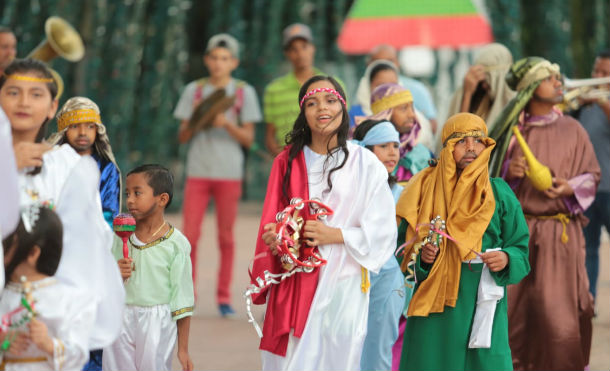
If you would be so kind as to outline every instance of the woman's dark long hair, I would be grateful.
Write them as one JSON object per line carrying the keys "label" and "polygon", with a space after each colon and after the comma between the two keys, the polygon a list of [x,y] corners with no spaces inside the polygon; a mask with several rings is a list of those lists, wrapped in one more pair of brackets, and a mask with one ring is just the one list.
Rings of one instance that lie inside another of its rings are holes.
{"label": "woman's dark long hair", "polygon": [[[370,129],[371,130],[375,126],[382,122],[387,121],[388,120],[376,120],[368,119],[361,122],[356,128],[353,134],[353,139],[356,140],[362,141]],[[388,173],[388,183],[391,188],[397,181],[397,178],[390,173]],[[374,149],[373,146],[366,146],[366,148],[373,152]]]}
{"label": "woman's dark long hair", "polygon": [[[303,105],[291,131],[286,136],[286,144],[290,145],[287,169],[283,179],[282,189],[285,200],[289,202],[290,196],[288,190],[292,167],[292,162],[303,149],[305,145],[311,144],[312,138],[311,130],[307,122],[305,115],[305,105]],[[328,174],[327,183],[330,191],[332,187],[331,177],[332,173],[342,168],[346,163],[349,153],[347,147],[347,139],[349,128],[349,116],[346,108],[341,102],[342,108],[342,116],[341,123],[337,129],[330,135],[327,144],[328,155],[325,163],[325,167],[329,159],[334,156],[341,150],[344,154],[344,159],[339,165],[331,169]],[[346,100],[346,95],[341,86],[335,79],[330,76],[317,75],[306,81],[302,86],[299,92],[298,101],[300,102],[303,97],[309,91],[309,87],[314,83],[320,81],[328,81],[333,85],[335,90]],[[330,148],[330,141],[335,134],[337,137],[337,148]]]}
{"label": "woman's dark long hair", "polygon": [[57,214],[51,210],[45,207],[40,207],[38,217],[30,233],[26,231],[23,220],[21,220],[16,230],[2,241],[5,257],[12,254],[10,261],[5,266],[5,284],[9,282],[14,271],[19,264],[26,260],[35,246],[40,247],[40,254],[36,266],[37,271],[46,275],[50,276],[54,275],[58,267],[62,252],[63,240],[63,231],[62,224]]}
{"label": "woman's dark long hair", "polygon": [[[57,95],[58,88],[52,74],[43,62],[33,59],[28,58],[24,59],[15,59],[6,69],[3,75],[0,75],[0,90],[6,82],[8,76],[12,74],[19,73],[23,74],[28,73],[33,73],[42,78],[50,78],[54,80],[45,84],[48,88],[53,101]],[[42,124],[36,136],[35,141],[36,143],[40,143],[47,135],[47,127],[50,120],[47,118]],[[41,167],[36,167],[33,171],[28,174],[35,175],[41,171]]]}

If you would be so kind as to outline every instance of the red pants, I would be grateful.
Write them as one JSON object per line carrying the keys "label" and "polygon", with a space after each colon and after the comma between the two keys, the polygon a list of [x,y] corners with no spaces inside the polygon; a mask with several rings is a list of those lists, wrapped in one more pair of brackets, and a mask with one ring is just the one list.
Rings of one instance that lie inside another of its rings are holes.
{"label": "red pants", "polygon": [[197,270],[197,245],[200,235],[202,223],[211,195],[214,199],[216,210],[218,230],[218,242],[220,250],[220,267],[218,272],[217,293],[217,304],[230,304],[231,300],[230,286],[232,277],[234,254],[234,246],[233,229],[237,213],[238,204],[242,191],[242,180],[222,180],[203,178],[194,178],[188,177],[185,184],[183,210],[183,231],[191,245],[191,253],[193,281],[195,286]]}

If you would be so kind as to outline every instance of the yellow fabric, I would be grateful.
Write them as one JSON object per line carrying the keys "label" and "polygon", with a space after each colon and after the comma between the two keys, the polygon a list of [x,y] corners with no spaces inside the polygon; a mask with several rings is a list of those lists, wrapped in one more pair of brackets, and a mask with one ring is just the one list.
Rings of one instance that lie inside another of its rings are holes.
{"label": "yellow fabric", "polygon": [[562,224],[562,232],[561,239],[562,243],[566,244],[567,243],[569,239],[567,233],[567,223],[568,225],[570,221],[570,217],[568,214],[562,213],[558,213],[558,214],[550,216],[543,216],[525,215],[526,218],[529,219],[533,218],[538,219],[555,219],[561,222]]}
{"label": "yellow fabric", "polygon": [[[443,237],[439,246],[440,250],[427,278],[419,286],[410,302],[408,312],[408,316],[427,316],[431,313],[443,312],[445,306],[455,307],[457,298],[461,271],[461,262],[476,257],[471,250],[480,252],[484,233],[488,226],[495,209],[495,201],[489,177],[488,163],[495,141],[487,136],[487,128],[485,122],[478,116],[468,113],[458,113],[448,119],[444,126],[441,140],[447,145],[441,150],[437,166],[424,169],[409,181],[397,204],[397,216],[406,220],[408,225],[405,241],[421,242],[428,232],[428,228],[422,226],[416,234],[416,227],[421,224],[429,224],[432,219],[438,215],[446,222],[446,231],[459,245]],[[462,137],[477,132],[484,132],[483,141],[486,147],[474,161],[467,166],[458,178],[456,163],[453,157],[454,144]],[[402,269],[405,270],[414,248],[413,244],[405,248]]]}
{"label": "yellow fabric", "polygon": [[38,357],[18,358],[8,359],[5,357],[0,364],[0,371],[4,371],[6,369],[6,365],[9,364],[35,363],[43,362],[47,362],[47,357]]}
{"label": "yellow fabric", "polygon": [[369,291],[370,285],[369,275],[367,269],[363,267],[361,267],[361,289],[362,293],[365,293]]}
{"label": "yellow fabric", "polygon": [[35,82],[47,83],[51,83],[54,81],[53,78],[42,78],[31,76],[15,74],[10,74],[12,75],[5,75],[6,79],[12,79],[24,81]]}
{"label": "yellow fabric", "polygon": [[77,110],[69,111],[63,114],[57,119],[58,127],[58,132],[62,131],[72,124],[84,123],[93,122],[91,123],[101,124],[101,118],[99,114],[95,110],[91,109],[79,109]]}
{"label": "yellow fabric", "polygon": [[413,98],[411,92],[408,90],[403,90],[398,93],[386,96],[376,101],[371,104],[371,110],[374,115],[381,112],[395,107],[400,105],[413,102]]}

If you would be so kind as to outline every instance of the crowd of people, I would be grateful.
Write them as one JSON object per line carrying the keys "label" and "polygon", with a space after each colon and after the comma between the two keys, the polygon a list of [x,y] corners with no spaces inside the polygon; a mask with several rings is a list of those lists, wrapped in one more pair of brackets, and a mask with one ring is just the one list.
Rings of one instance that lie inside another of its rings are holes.
{"label": "crowd of people", "polygon": [[[245,295],[249,304],[266,305],[260,343],[263,370],[584,370],[589,366],[601,228],[610,226],[610,100],[581,98],[581,109],[568,113],[558,108],[564,94],[559,66],[539,56],[514,61],[508,48],[496,43],[482,47],[449,104],[450,118],[440,123],[432,97],[423,83],[402,75],[395,48],[382,44],[371,51],[366,69],[351,102],[341,81],[314,67],[315,44],[309,26],[294,23],[283,31],[282,46],[292,71],[268,83],[260,106],[255,88],[231,75],[239,64],[239,42],[228,33],[217,34],[208,40],[203,61],[210,75],[186,84],[175,109],[178,141],[188,147],[181,231],[166,220],[165,213],[174,195],[174,176],[161,164],[142,164],[126,172],[118,167],[98,104],[85,97],[71,97],[59,108],[58,83],[51,69],[35,59],[15,59],[16,37],[9,29],[0,28],[0,193],[0,229],[4,258],[0,302],[0,368],[11,370],[170,370],[174,352],[183,370],[194,370],[188,347],[190,322],[196,302],[197,258],[201,227],[210,199],[214,198],[220,260],[216,285],[216,301],[221,317],[235,315],[231,294],[235,249],[234,230],[244,178],[245,152],[254,142],[255,125],[266,124],[265,144],[273,159],[258,234],[252,245],[251,283]],[[602,51],[595,60],[592,77],[610,77],[610,51]]]}

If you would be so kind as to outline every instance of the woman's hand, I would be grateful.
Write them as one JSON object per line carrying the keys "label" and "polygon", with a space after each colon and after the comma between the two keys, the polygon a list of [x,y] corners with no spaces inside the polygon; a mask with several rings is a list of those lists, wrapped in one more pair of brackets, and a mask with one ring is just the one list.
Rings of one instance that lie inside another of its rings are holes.
{"label": "woman's hand", "polygon": [[421,251],[421,260],[425,263],[430,264],[434,263],[435,259],[439,252],[439,247],[435,246],[430,243],[426,243],[423,247]]}
{"label": "woman's hand", "polygon": [[307,246],[316,246],[330,244],[340,244],[344,243],[342,232],[339,228],[330,227],[320,221],[314,220],[307,220],[305,223],[303,236],[306,240]]}
{"label": "woman's hand", "polygon": [[278,243],[276,229],[276,223],[267,223],[263,228],[263,233],[261,237],[267,246],[268,245],[273,255],[278,255]]}

